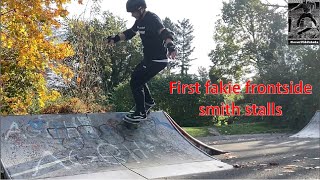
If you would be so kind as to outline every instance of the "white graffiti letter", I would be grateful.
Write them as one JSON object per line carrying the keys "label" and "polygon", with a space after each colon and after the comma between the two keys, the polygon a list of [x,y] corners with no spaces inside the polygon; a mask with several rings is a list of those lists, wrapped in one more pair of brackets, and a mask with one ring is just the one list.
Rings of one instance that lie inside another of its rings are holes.
{"label": "white graffiti letter", "polygon": [[[43,156],[38,162],[36,167],[35,168],[35,173],[31,175],[34,176],[36,176],[39,170],[39,169],[43,169],[53,166],[57,164],[59,164],[65,168],[66,169],[72,169],[69,167],[65,166],[61,160],[56,157],[49,151],[45,151],[43,154]],[[41,163],[43,159],[47,157],[48,156],[49,156],[53,158],[55,160],[52,162],[44,164],[41,166]]]}
{"label": "white graffiti letter", "polygon": [[[111,144],[106,143],[102,143],[100,144],[99,144],[97,148],[98,154],[102,157],[104,161],[110,164],[117,164],[126,163],[126,160],[121,158],[120,159],[121,153],[121,151],[115,146]],[[109,154],[108,156],[106,155],[102,155],[101,153],[101,149],[104,145],[105,148],[107,148],[107,154]],[[108,159],[114,159],[118,161],[119,162],[113,162]],[[114,153],[115,151],[117,152],[116,154]]]}
{"label": "white graffiti letter", "polygon": [[134,140],[134,145],[138,148],[131,150],[127,147],[124,145],[123,145],[134,159],[135,159],[137,163],[140,163],[139,158],[142,159],[142,158],[137,155],[136,151],[141,152],[142,155],[146,158],[148,158],[145,154],[140,148],[136,142]]}
{"label": "white graffiti letter", "polygon": [[5,140],[8,140],[9,136],[13,134],[23,135],[21,136],[26,139],[28,138],[23,134],[21,134],[21,131],[17,123],[16,122],[12,122],[12,123],[6,135],[5,136]]}

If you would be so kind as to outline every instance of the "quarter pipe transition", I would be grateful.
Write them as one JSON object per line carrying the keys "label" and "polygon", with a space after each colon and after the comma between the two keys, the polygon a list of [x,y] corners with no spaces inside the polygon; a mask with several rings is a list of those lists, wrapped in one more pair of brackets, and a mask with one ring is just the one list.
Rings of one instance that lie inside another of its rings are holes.
{"label": "quarter pipe transition", "polygon": [[289,137],[306,138],[320,138],[320,110],[318,110],[307,125],[300,131],[296,134]]}
{"label": "quarter pipe transition", "polygon": [[188,135],[164,112],[160,111],[151,113],[148,121],[141,122],[138,129],[127,128],[121,120],[125,113],[83,114],[47,115],[7,116],[1,118],[1,163],[8,178],[15,179],[76,179],[80,178],[101,179],[148,179],[215,171],[230,169],[233,167],[216,159],[209,155],[221,154],[225,152],[207,146]]}

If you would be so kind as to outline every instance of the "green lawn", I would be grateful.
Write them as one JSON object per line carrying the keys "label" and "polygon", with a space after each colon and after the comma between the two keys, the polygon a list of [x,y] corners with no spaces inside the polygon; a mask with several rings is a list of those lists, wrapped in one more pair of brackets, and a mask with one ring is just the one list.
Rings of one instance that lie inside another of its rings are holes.
{"label": "green lawn", "polygon": [[194,137],[201,137],[208,136],[209,134],[208,127],[184,127],[183,129],[189,134]]}
{"label": "green lawn", "polygon": [[[215,126],[216,130],[217,128],[219,132],[222,135],[228,135],[247,134],[251,134],[270,133],[286,133],[291,131],[288,129],[282,129],[270,127],[271,126],[267,123],[263,122],[258,122],[260,123],[249,123],[235,124],[219,126]],[[201,137],[209,135],[208,127],[184,127],[183,129],[188,132],[191,136],[196,137]]]}

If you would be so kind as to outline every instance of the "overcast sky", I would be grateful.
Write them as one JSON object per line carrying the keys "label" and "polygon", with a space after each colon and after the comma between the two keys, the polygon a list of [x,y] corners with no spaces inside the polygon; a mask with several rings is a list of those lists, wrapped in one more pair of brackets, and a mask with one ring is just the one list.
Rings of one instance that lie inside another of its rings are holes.
{"label": "overcast sky", "polygon": [[[197,58],[197,60],[192,61],[189,73],[197,73],[198,67],[202,66],[207,68],[213,64],[208,56],[208,55],[213,48],[214,50],[213,32],[214,34],[214,25],[217,19],[219,18],[218,15],[221,14],[221,9],[223,4],[223,0],[200,0],[194,1],[188,0],[146,0],[147,6],[147,10],[151,11],[157,14],[162,20],[166,17],[169,17],[174,23],[185,18],[189,19],[194,28],[194,32],[193,34],[195,37],[192,46],[196,47],[190,58]],[[126,12],[126,4],[127,0],[101,0],[102,11],[109,11],[127,21],[127,27],[131,28],[135,20],[131,15],[132,14]],[[68,11],[71,12],[69,16],[73,16],[81,14],[85,9],[86,3],[92,0],[83,0],[84,4],[80,5],[73,3],[67,6]],[[279,1],[273,0],[269,0],[269,2],[274,3],[279,3]],[[281,1],[283,5],[284,1]],[[90,4],[87,6],[90,7]]]}

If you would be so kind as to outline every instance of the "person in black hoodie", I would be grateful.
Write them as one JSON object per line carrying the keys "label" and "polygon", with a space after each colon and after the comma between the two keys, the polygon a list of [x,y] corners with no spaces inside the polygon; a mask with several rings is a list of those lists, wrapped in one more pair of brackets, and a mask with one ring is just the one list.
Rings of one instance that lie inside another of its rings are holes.
{"label": "person in black hoodie", "polygon": [[297,21],[297,27],[301,26],[300,25],[301,20],[304,18],[309,17],[313,22],[315,26],[317,26],[317,22],[312,14],[312,10],[314,9],[315,5],[315,3],[307,0],[303,0],[303,2],[299,4],[290,10],[290,12],[294,11],[301,8],[303,9],[303,13],[302,13]]}
{"label": "person in black hoodie", "polygon": [[174,34],[170,29],[165,28],[160,18],[154,13],[146,10],[147,6],[145,0],[128,0],[126,4],[127,13],[129,11],[136,20],[132,27],[117,35],[108,37],[108,44],[112,45],[119,41],[132,39],[138,32],[142,41],[144,58],[135,68],[131,75],[130,85],[133,96],[134,97],[135,105],[125,117],[126,120],[133,121],[138,121],[145,120],[147,116],[147,111],[156,104],[151,96],[147,83],[151,79],[166,67],[168,63],[168,59],[175,59],[177,52],[174,43]]}

